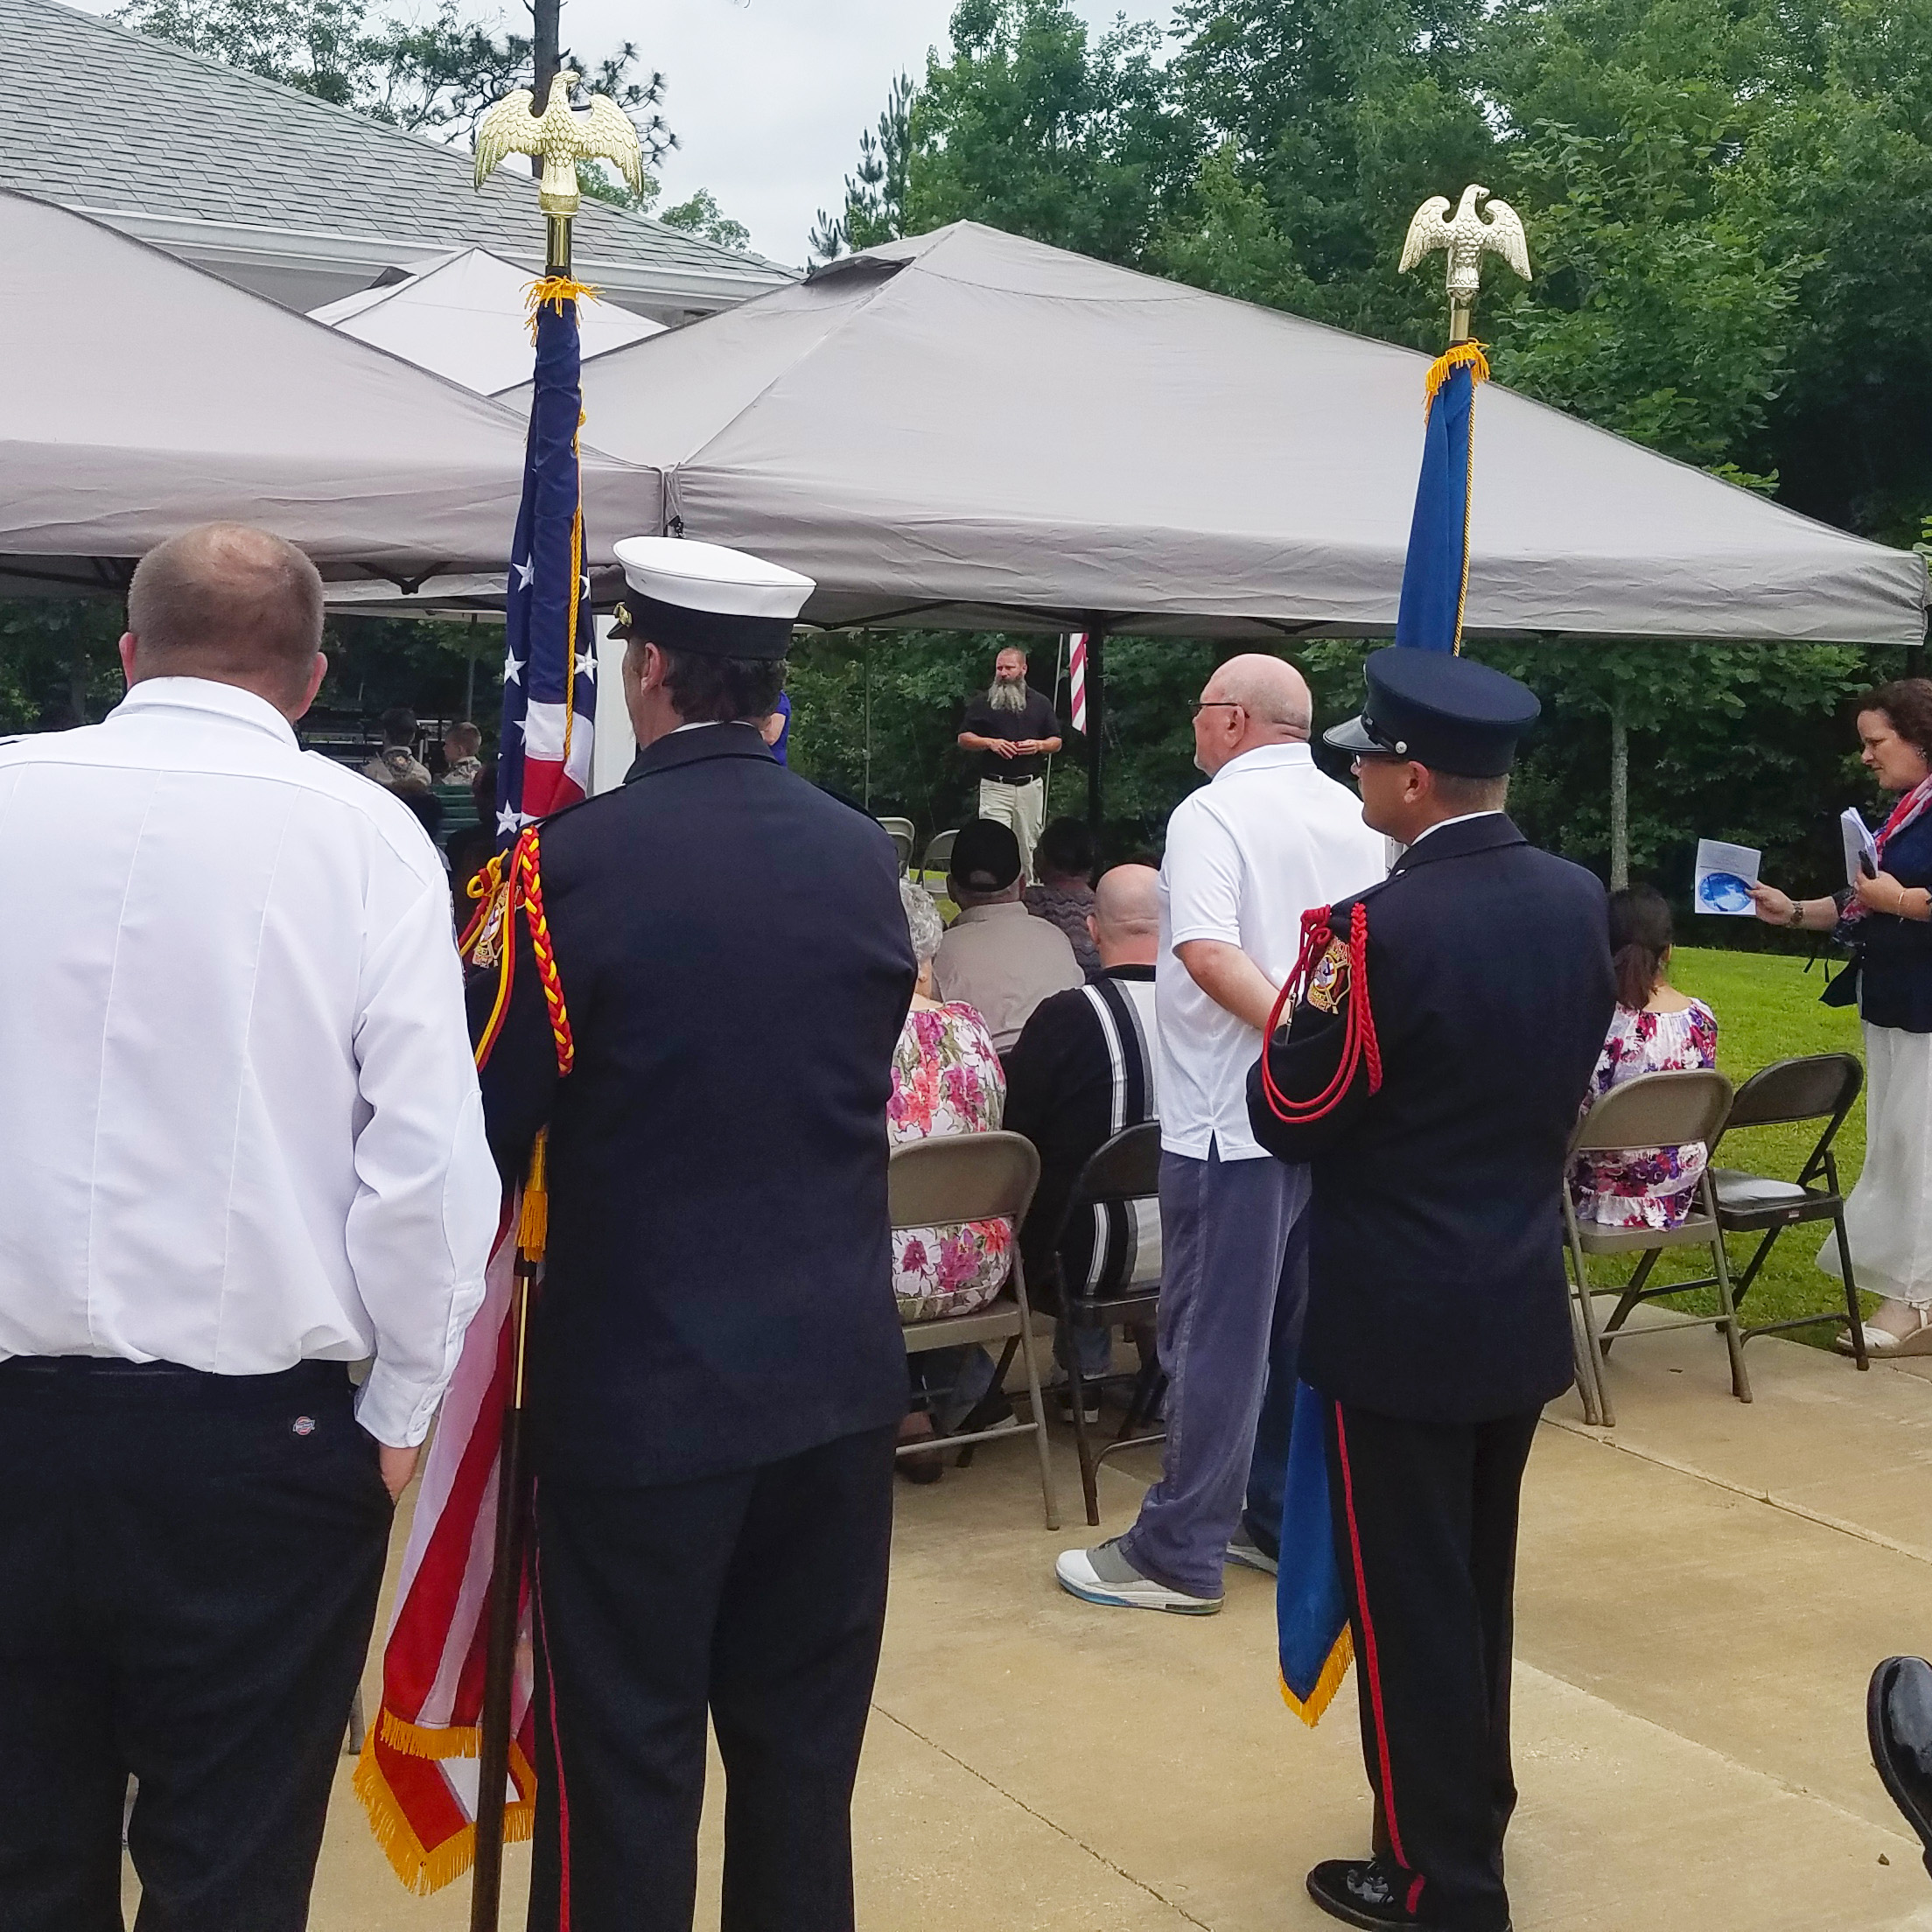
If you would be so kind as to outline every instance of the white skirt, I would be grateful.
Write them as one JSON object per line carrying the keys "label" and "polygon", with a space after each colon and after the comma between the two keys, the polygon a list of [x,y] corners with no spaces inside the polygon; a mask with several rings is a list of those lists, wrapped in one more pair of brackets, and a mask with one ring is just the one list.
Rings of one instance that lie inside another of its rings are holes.
{"label": "white skirt", "polygon": [[[1860,1176],[1847,1202],[1845,1218],[1857,1284],[1864,1292],[1921,1306],[1932,1305],[1932,1035],[1866,1024],[1863,1026],[1866,1057],[1866,1153]],[[1816,1258],[1821,1270],[1842,1279],[1835,1233],[1828,1236]]]}

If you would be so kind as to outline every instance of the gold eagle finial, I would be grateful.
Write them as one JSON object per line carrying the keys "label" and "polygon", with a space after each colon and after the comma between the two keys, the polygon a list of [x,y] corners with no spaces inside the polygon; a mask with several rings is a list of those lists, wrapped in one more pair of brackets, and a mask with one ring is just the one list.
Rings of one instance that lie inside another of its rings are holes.
{"label": "gold eagle finial", "polygon": [[[1424,202],[1411,219],[1399,263],[1400,273],[1410,270],[1429,253],[1439,249],[1446,252],[1446,289],[1452,310],[1452,342],[1467,340],[1470,313],[1480,287],[1480,261],[1485,253],[1497,253],[1517,275],[1527,280],[1531,274],[1524,229],[1516,211],[1480,186],[1472,185],[1464,189],[1460,205],[1452,214],[1449,200],[1438,195]],[[1476,212],[1478,200],[1487,200],[1487,219]]]}
{"label": "gold eagle finial", "polygon": [[515,90],[495,103],[478,121],[474,140],[474,182],[479,187],[505,158],[514,154],[538,157],[542,162],[539,201],[543,213],[553,217],[573,217],[581,205],[576,164],[580,160],[609,159],[635,194],[643,192],[643,171],[640,141],[634,126],[615,102],[602,95],[589,95],[586,113],[573,112],[569,101],[581,76],[569,68],[560,68],[552,80],[543,114],[534,115],[532,90]]}

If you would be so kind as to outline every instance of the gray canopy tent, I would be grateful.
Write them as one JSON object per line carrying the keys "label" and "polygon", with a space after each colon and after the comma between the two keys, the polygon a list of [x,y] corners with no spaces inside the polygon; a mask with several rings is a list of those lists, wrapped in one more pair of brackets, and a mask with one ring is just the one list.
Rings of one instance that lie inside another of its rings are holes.
{"label": "gray canopy tent", "polygon": [[[21,194],[0,192],[0,363],[8,372],[5,408],[0,410],[0,595],[118,592],[143,552],[166,536],[203,521],[233,518],[269,527],[303,547],[331,580],[378,582],[393,596],[444,571],[506,574],[521,493],[527,410],[493,402],[89,219]],[[608,563],[612,541],[658,511],[659,479],[616,458],[586,452],[583,480],[592,562]]]}
{"label": "gray canopy tent", "polygon": [[[816,578],[807,622],[1269,640],[1392,633],[1421,450],[1424,356],[962,222],[836,262],[804,282],[584,364],[586,437],[662,476],[664,529],[751,550]],[[1850,536],[1492,384],[1477,400],[1467,634],[1920,644],[1924,634],[1928,578],[1920,557]],[[1089,710],[1100,686],[1089,649]]]}

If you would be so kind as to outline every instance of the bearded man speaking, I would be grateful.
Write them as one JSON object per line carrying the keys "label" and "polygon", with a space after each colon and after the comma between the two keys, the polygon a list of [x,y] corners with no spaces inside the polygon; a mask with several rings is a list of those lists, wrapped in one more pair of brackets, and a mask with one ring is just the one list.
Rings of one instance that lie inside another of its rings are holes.
{"label": "bearded man speaking", "polygon": [[1043,824],[1045,807],[1044,760],[1061,748],[1058,722],[1049,698],[1027,685],[1027,660],[1023,651],[1010,646],[998,652],[991,686],[967,701],[957,743],[976,756],[979,816],[1007,824],[1016,836],[1026,878],[1033,878],[1032,855]]}

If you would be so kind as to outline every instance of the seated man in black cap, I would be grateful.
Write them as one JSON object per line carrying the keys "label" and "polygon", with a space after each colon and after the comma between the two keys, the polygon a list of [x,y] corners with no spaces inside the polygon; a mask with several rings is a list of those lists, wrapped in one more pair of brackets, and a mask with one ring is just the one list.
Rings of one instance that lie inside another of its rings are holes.
{"label": "seated man in black cap", "polygon": [[1283,1160],[1312,1163],[1311,1280],[1299,1374],[1323,1400],[1334,1545],[1353,1625],[1365,1759],[1376,1802],[1372,1858],[1319,1864],[1307,1878],[1317,1904],[1353,1925],[1507,1932],[1502,1842],[1516,1797],[1508,1747],[1512,1587],[1520,1483],[1541,1408],[1572,1382],[1571,1326],[1559,1230],[1565,1150],[1615,1000],[1603,889],[1592,874],[1530,846],[1502,811],[1516,739],[1539,713],[1535,696],[1511,678],[1446,653],[1386,648],[1368,657],[1363,714],[1325,735],[1354,756],[1366,823],[1408,847],[1387,881],[1332,908],[1332,941],[1311,966],[1290,1026],[1270,1042],[1249,1083],[1249,1109],[1256,1137]]}
{"label": "seated man in black cap", "polygon": [[894,851],[884,830],[780,766],[764,739],[794,619],[811,581],[742,553],[694,541],[634,538],[615,545],[629,585],[622,694],[640,750],[623,787],[546,819],[538,845],[543,911],[576,1051],[564,1078],[525,929],[506,1022],[481,1070],[487,1134],[506,1173],[521,1172],[537,1131],[549,1131],[549,1264],[528,1343],[534,1443],[538,1786],[529,1922],[532,1932],[690,1932],[709,1716],[727,1779],[722,1927],[850,1932],[854,1911],[848,1813],[884,1625],[896,1425],[906,1409],[906,1360],[892,1284],[885,1121],[893,1054],[916,978]]}
{"label": "seated man in black cap", "polygon": [[1011,1052],[1035,1009],[1050,995],[1081,985],[1084,978],[1069,942],[1057,926],[1032,915],[1023,902],[1024,876],[1020,845],[1010,827],[992,820],[976,819],[958,830],[952,850],[948,892],[961,909],[934,961],[934,985],[940,1000],[964,1002],[980,1012],[1002,1057]]}

